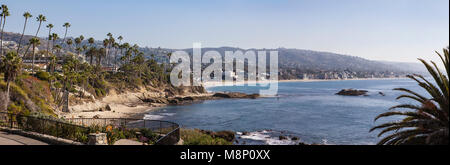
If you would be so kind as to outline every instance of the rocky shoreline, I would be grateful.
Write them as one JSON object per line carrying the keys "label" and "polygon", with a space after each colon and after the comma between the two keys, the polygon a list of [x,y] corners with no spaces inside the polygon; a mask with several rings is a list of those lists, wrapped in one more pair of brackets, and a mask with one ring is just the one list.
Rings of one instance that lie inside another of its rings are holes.
{"label": "rocky shoreline", "polygon": [[192,89],[184,91],[177,91],[167,90],[159,91],[154,89],[150,90],[146,89],[142,89],[134,92],[125,92],[118,94],[114,91],[113,91],[106,97],[92,101],[82,101],[75,103],[69,107],[71,112],[66,113],[60,112],[58,115],[65,118],[141,118],[148,112],[164,106],[172,105],[181,105],[190,104],[207,100],[232,99],[255,99],[259,97],[259,94],[248,94],[235,92],[223,93],[209,93],[204,90]]}
{"label": "rocky shoreline", "polygon": [[200,101],[208,100],[229,99],[255,99],[261,96],[258,94],[248,94],[236,92],[230,92],[228,93],[214,93],[206,95],[196,96],[188,96],[166,97],[168,98],[162,97],[149,97],[144,95],[140,97],[138,97],[142,102],[150,104],[155,104],[176,105],[181,105],[195,102]]}

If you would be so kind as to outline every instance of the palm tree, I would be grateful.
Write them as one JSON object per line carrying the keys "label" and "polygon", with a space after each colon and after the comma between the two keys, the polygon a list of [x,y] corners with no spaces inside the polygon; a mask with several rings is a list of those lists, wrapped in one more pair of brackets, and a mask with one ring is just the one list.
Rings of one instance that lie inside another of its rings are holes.
{"label": "palm tree", "polygon": [[[34,37],[36,38],[37,37],[41,27],[42,23],[42,22],[46,22],[46,17],[43,15],[41,14],[37,16],[36,19],[39,23],[39,24],[38,28]],[[27,54],[30,48],[31,44],[30,43],[26,50],[25,55]]]}
{"label": "palm tree", "polygon": [[121,47],[121,43],[123,39],[122,35],[121,37],[120,35],[117,39],[119,40],[119,43],[115,43],[114,48],[115,46],[115,50],[114,63],[114,70],[117,70],[117,59],[118,49],[121,49],[122,51]]}
{"label": "palm tree", "polygon": [[84,39],[85,39],[83,35],[80,35],[79,37],[82,42]]}
{"label": "palm tree", "polygon": [[68,39],[66,42],[67,46],[68,45],[70,51],[72,48],[73,47],[71,47],[73,43],[73,40],[72,39]]}
{"label": "palm tree", "polygon": [[116,43],[114,38],[113,38],[112,34],[110,35],[109,36],[109,45],[108,58],[109,58],[108,62],[108,66],[110,66],[111,62],[110,62],[111,60],[111,56],[113,48],[114,48],[114,44]]}
{"label": "palm tree", "polygon": [[[7,6],[6,5],[2,5],[1,7],[2,11],[1,15],[0,15],[3,21],[1,25],[2,25],[1,29],[0,46],[0,52],[2,56],[4,54],[3,49],[3,39],[4,29],[6,22],[6,17],[10,16],[9,10]],[[1,19],[0,21],[1,23]]]}
{"label": "palm tree", "polygon": [[47,57],[49,57],[49,52],[50,42],[52,38],[51,33],[51,31],[54,26],[53,24],[49,24],[46,26],[49,30],[49,35],[48,33],[49,36],[47,44]]}
{"label": "palm tree", "polygon": [[32,16],[29,12],[25,12],[23,15],[23,16],[25,19],[23,30],[23,31],[20,38],[17,50],[17,54],[19,54],[19,52],[21,45],[23,37],[25,32],[28,19],[32,17]]}
{"label": "palm tree", "polygon": [[[90,44],[91,50],[93,49],[93,45],[95,41],[95,39],[91,37],[91,38],[88,39],[88,43]],[[93,61],[93,56],[91,53],[90,58],[90,65],[92,65]]]}
{"label": "palm tree", "polygon": [[57,43],[54,47],[54,51],[55,49],[57,53],[55,54],[60,55],[60,52],[62,48],[62,46],[58,44]]}
{"label": "palm tree", "polygon": [[80,51],[78,51],[79,49],[77,48],[80,48],[80,45],[82,41],[79,37],[78,37],[74,39],[75,43],[75,46],[77,50],[77,55],[79,56],[80,55]]}
{"label": "palm tree", "polygon": [[56,56],[52,54],[49,58],[50,59],[49,63],[49,67],[48,67],[51,74],[52,76],[54,72],[56,67],[57,61],[57,60]]}
{"label": "palm tree", "polygon": [[102,48],[98,49],[98,50],[96,54],[97,56],[96,60],[97,58],[97,66],[101,68],[102,64],[102,60],[103,56],[107,55],[106,54],[106,50],[105,48]]}
{"label": "palm tree", "polygon": [[4,56],[3,56],[1,61],[3,61],[1,64],[0,69],[1,67],[0,71],[4,72],[4,80],[5,80],[7,84],[6,97],[6,105],[7,107],[9,103],[10,93],[10,85],[15,79],[19,74],[21,70],[22,66],[22,59],[19,57],[18,56],[16,52],[12,51],[10,51]]}
{"label": "palm tree", "polygon": [[63,27],[65,27],[65,32],[64,37],[62,42],[64,43],[65,41],[68,30],[68,29],[71,25],[71,24],[67,22],[65,23],[64,23]]}
{"label": "palm tree", "polygon": [[40,40],[36,37],[34,37],[29,40],[29,44],[32,45],[33,48],[31,49],[33,50],[32,55],[32,74],[36,73],[34,72],[35,54],[35,48],[40,45]]}
{"label": "palm tree", "polygon": [[46,22],[46,17],[44,15],[40,14],[40,16],[39,14],[37,18],[36,16],[36,20],[40,23],[39,24],[37,31],[35,35],[36,38],[40,30],[42,22]]}
{"label": "palm tree", "polygon": [[409,104],[403,104],[392,107],[391,109],[407,108],[415,111],[396,111],[383,113],[377,116],[375,120],[385,117],[394,116],[405,116],[404,120],[382,124],[371,129],[371,131],[383,129],[379,134],[379,137],[389,132],[393,133],[383,138],[378,144],[394,145],[405,144],[448,144],[449,138],[449,56],[449,48],[447,47],[444,51],[444,57],[436,51],[445,66],[446,74],[441,71],[433,61],[431,61],[431,65],[423,59],[419,59],[425,66],[430,74],[433,78],[434,82],[431,82],[422,76],[416,74],[407,76],[411,79],[417,82],[432,98],[428,98],[413,91],[403,88],[396,88],[395,90],[407,93],[398,97],[397,99],[406,98],[419,102],[421,106]]}
{"label": "palm tree", "polygon": [[60,39],[59,38],[59,37],[56,33],[52,33],[51,37],[52,41],[52,55],[54,53],[53,50],[55,49],[53,49],[55,45],[56,40]]}
{"label": "palm tree", "polygon": [[108,65],[109,65],[108,58],[108,52],[109,40],[108,39],[104,39],[103,42],[104,49],[105,51],[105,55],[104,55],[106,59]]}

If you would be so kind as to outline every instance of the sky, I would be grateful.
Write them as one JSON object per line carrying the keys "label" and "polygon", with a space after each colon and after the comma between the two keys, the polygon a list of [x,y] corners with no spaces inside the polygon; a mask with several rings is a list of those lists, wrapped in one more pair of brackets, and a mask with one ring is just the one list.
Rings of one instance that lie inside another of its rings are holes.
{"label": "sky", "polygon": [[[24,20],[22,16],[25,11],[30,12],[34,17],[40,14],[44,14],[47,18],[46,24],[51,23],[55,25],[54,29],[61,37],[64,33],[63,22],[71,22],[68,36],[78,36],[93,37],[99,40],[104,39],[109,31],[116,36],[122,35],[125,42],[136,43],[141,46],[171,48],[191,48],[194,42],[201,42],[203,47],[211,47],[230,46],[244,48],[293,48],[332,52],[361,57],[373,60],[415,62],[417,58],[421,58],[438,61],[434,51],[440,51],[449,45],[449,0],[287,0],[129,0],[125,1],[121,0],[1,0],[0,3],[8,5],[11,15],[7,20],[5,31],[14,32],[22,32]],[[29,21],[26,34],[35,34],[38,25],[34,18]],[[47,36],[47,29],[43,26],[39,36]]]}

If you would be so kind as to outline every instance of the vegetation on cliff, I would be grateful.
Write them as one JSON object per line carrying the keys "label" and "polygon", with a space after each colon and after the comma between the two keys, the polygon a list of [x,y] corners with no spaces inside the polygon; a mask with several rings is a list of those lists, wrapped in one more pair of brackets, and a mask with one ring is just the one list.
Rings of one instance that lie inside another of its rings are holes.
{"label": "vegetation on cliff", "polygon": [[[71,27],[70,23],[63,23],[64,32],[63,39],[59,39],[59,35],[52,32],[54,25],[50,23],[46,26],[48,30],[48,40],[39,38],[38,35],[41,30],[41,25],[47,21],[46,17],[40,13],[36,18],[39,24],[33,38],[24,37],[24,32],[21,36],[17,48],[12,49],[0,44],[0,82],[1,112],[6,110],[16,113],[29,113],[33,112],[54,115],[54,111],[68,111],[69,101],[78,100],[92,100],[104,97],[113,89],[117,92],[125,92],[150,87],[154,89],[159,89],[170,95],[178,94],[183,91],[172,86],[169,81],[170,65],[166,63],[158,63],[156,59],[144,57],[144,53],[140,50],[138,45],[129,43],[122,43],[123,36],[114,37],[112,33],[107,34],[101,45],[95,44],[95,38],[87,39],[82,35],[73,39],[67,37]],[[1,36],[4,36],[4,26],[9,13],[7,5],[1,5]],[[23,31],[27,28],[26,24],[32,16],[30,12],[25,12]],[[191,92],[205,92],[204,88],[191,88]],[[47,48],[44,50],[36,50],[39,46]]]}

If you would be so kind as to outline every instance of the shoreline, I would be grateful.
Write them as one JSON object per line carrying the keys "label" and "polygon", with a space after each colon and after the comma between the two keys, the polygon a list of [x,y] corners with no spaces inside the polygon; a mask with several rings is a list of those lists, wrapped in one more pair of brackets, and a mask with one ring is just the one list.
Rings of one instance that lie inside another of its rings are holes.
{"label": "shoreline", "polygon": [[[394,77],[392,78],[364,78],[344,79],[298,79],[282,80],[278,80],[277,83],[296,82],[318,82],[337,81],[346,81],[365,80],[386,80],[403,79],[407,77]],[[244,86],[250,84],[260,84],[264,85],[272,82],[273,81],[269,81],[265,80],[266,81],[250,81],[230,82],[224,82],[226,81],[220,82],[206,82],[202,84],[205,88],[215,87],[224,86]]]}
{"label": "shoreline", "polygon": [[[134,118],[143,119],[148,112],[154,111],[159,109],[163,107],[169,106],[169,104],[151,104],[140,102],[137,96],[142,96],[143,93],[151,95],[157,97],[163,97],[160,92],[142,91],[137,92],[128,92],[120,94],[113,93],[100,100],[96,100],[95,102],[88,102],[81,104],[70,106],[71,112],[67,113],[60,112],[58,115],[67,118],[92,118],[96,117],[103,118]],[[347,79],[307,79],[279,80],[278,83],[303,82],[313,82],[336,81],[343,81],[366,80],[383,80],[402,79],[405,77],[400,77],[396,78],[369,78]],[[245,81],[243,82],[227,82],[217,83],[207,82],[202,85],[207,89],[212,87],[229,86],[237,85],[238,86],[243,86],[250,82]],[[196,94],[189,94],[174,96],[177,97],[195,97],[210,96],[215,93],[209,92],[208,93]],[[93,109],[104,109],[106,105],[110,106],[111,110],[106,110],[98,111]],[[252,83],[262,84],[266,83],[270,83],[269,81],[255,82]],[[196,104],[198,102],[187,103],[186,105],[192,104]],[[178,106],[182,106],[186,104],[182,104]]]}
{"label": "shoreline", "polygon": [[[57,113],[58,116],[66,118],[124,118],[143,119],[147,113],[169,105],[168,103],[146,103],[141,101],[139,97],[144,95],[156,98],[163,98],[165,97],[163,93],[159,91],[149,91],[141,89],[141,90],[134,92],[127,92],[119,94],[112,92],[104,98],[93,101],[88,101],[73,105],[69,106],[70,112],[61,112]],[[176,95],[172,97],[204,97],[211,96],[214,94],[209,92],[207,93],[190,93],[182,95]]]}

